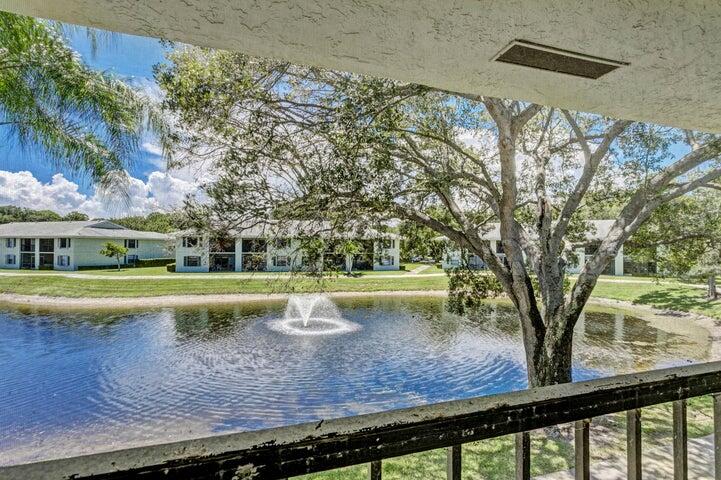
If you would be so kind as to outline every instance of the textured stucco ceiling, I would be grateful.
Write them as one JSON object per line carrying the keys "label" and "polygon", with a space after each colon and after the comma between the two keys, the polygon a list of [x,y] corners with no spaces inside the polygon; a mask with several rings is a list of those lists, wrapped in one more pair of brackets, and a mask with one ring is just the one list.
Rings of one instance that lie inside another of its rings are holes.
{"label": "textured stucco ceiling", "polygon": [[[721,133],[721,3],[717,0],[504,0],[199,0],[0,0],[0,9],[122,32],[158,37],[194,44],[242,51],[253,54],[427,84],[451,90],[527,100],[544,104],[600,113],[615,117],[647,121]],[[494,56],[514,39],[521,39],[630,63],[596,81],[490,61]]]}

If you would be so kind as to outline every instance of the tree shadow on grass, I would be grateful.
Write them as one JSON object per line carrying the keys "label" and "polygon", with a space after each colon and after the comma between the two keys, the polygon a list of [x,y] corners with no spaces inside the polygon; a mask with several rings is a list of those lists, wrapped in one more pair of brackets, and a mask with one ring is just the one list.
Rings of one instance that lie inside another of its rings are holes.
{"label": "tree shadow on grass", "polygon": [[655,291],[646,293],[637,297],[634,303],[649,305],[660,309],[682,311],[698,311],[709,312],[718,308],[721,304],[719,301],[710,301],[705,298],[705,291],[701,289],[694,289],[679,287],[669,287]]}

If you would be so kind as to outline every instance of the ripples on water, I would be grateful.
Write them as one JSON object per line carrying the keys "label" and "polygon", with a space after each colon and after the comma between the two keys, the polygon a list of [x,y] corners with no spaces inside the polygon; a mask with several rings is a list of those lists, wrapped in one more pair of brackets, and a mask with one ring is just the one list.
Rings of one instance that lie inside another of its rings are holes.
{"label": "ripples on water", "polygon": [[[283,313],[284,302],[219,308],[167,309],[109,315],[105,313],[46,313],[0,309],[0,464],[55,457],[234,431],[249,430],[507,391],[526,387],[524,359],[516,317],[507,305],[490,305],[473,316],[461,317],[445,313],[441,299],[383,298],[338,301],[343,317],[361,326],[360,330],[332,336],[290,336],[270,329],[267,325]],[[708,345],[701,334],[693,338],[661,331],[641,320],[619,314],[587,313],[577,328],[575,378],[585,378],[707,359]]]}

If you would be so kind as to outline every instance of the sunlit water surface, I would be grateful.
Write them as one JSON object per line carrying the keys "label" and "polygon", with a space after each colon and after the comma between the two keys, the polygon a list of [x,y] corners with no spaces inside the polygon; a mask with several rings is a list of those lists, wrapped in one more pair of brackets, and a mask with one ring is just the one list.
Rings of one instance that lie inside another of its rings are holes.
{"label": "sunlit water surface", "polygon": [[[517,318],[507,305],[491,304],[475,315],[462,317],[446,313],[441,298],[368,298],[336,301],[343,318],[359,327],[338,335],[290,335],[272,326],[285,310],[285,302],[216,307],[165,309],[144,311],[63,313],[0,308],[0,465],[215,434],[272,427],[520,389],[526,386],[523,354]],[[712,346],[707,331],[695,327],[661,328],[646,321],[618,313],[587,312],[576,328],[574,378],[579,379],[707,360]]]}

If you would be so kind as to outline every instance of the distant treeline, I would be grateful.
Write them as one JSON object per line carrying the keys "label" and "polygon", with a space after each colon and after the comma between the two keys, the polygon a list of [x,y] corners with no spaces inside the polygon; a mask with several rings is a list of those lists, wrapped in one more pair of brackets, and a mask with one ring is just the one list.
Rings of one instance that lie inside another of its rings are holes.
{"label": "distant treeline", "polygon": [[[71,212],[64,216],[50,210],[37,210],[26,208],[7,205],[8,206],[0,206],[0,224],[14,222],[33,222],[56,221],[83,221],[91,219],[86,214],[79,212]],[[163,233],[167,233],[181,228],[181,220],[180,215],[173,213],[154,212],[144,216],[132,216],[109,219],[113,222],[130,229],[142,231],[153,231]]]}

